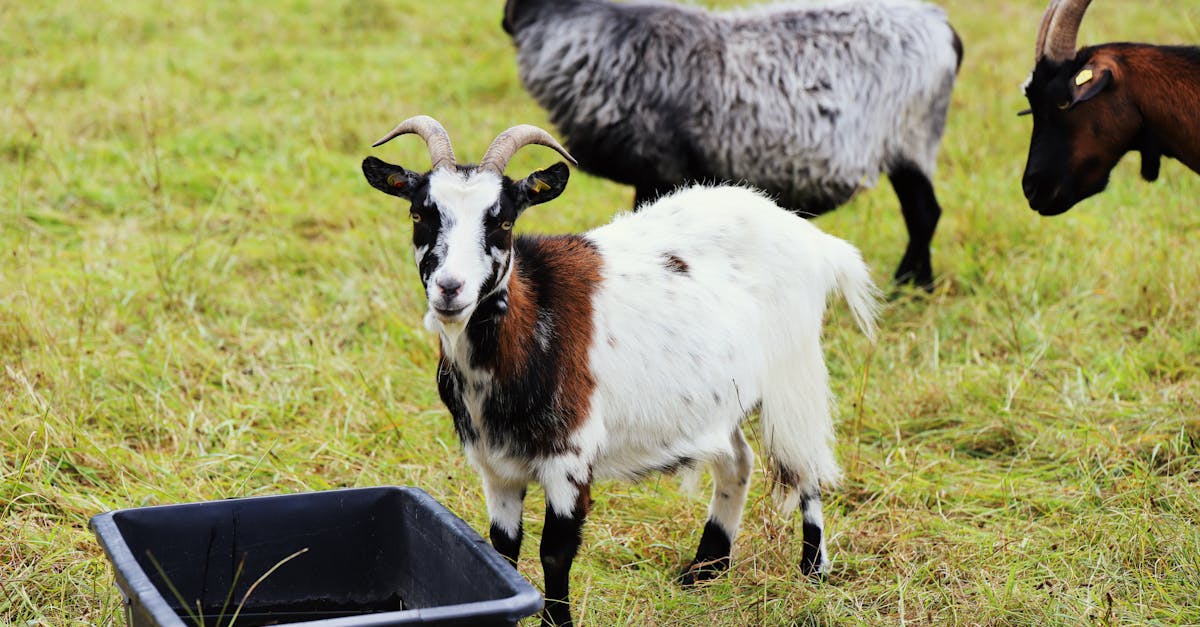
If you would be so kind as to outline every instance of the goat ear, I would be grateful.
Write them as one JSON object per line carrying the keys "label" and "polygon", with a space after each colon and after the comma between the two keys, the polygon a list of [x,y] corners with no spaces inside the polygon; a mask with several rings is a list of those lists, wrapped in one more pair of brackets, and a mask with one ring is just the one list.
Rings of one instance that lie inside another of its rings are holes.
{"label": "goat ear", "polygon": [[524,198],[525,202],[521,203],[526,207],[550,201],[559,196],[565,189],[569,176],[569,168],[565,163],[559,162],[545,169],[533,173],[516,184],[518,191]]}
{"label": "goat ear", "polygon": [[1103,91],[1112,83],[1113,75],[1111,70],[1090,63],[1082,68],[1071,79],[1072,100],[1068,108],[1072,108],[1095,97]]}
{"label": "goat ear", "polygon": [[367,181],[378,190],[388,194],[411,200],[413,191],[424,176],[407,170],[401,166],[390,164],[374,157],[367,157],[362,163],[362,170]]}

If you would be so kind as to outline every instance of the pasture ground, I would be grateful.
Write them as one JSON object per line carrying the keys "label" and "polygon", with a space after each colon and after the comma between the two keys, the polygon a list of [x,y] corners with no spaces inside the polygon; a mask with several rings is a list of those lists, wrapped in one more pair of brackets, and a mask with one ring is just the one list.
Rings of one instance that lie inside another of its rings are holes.
{"label": "pasture ground", "polygon": [[[517,83],[512,47],[499,26],[502,2],[380,0],[99,3],[6,2],[0,10],[0,470],[0,625],[120,624],[121,610],[109,567],[85,523],[97,512],[134,506],[381,484],[419,485],[479,529],[487,529],[483,498],[435,392],[436,340],[420,326],[423,302],[412,265],[406,211],[364,184],[357,164],[368,153],[423,169],[428,159],[419,140],[400,140],[373,152],[369,143],[408,114],[429,113],[445,122],[463,159],[476,159],[495,133],[516,122],[549,123]],[[945,0],[967,49],[936,181],[945,212],[934,242],[937,289],[929,297],[906,294],[887,305],[874,349],[856,332],[843,305],[834,308],[827,326],[827,354],[839,403],[839,452],[847,480],[825,500],[834,572],[822,586],[798,579],[799,522],[775,515],[757,474],[731,574],[697,590],[680,590],[671,579],[692,555],[704,520],[707,488],[687,494],[672,477],[600,486],[573,576],[575,613],[586,625],[924,624],[928,625],[1200,624],[1200,211],[1200,178],[1170,161],[1155,185],[1140,181],[1134,156],[1116,170],[1109,191],[1060,217],[1042,219],[1026,207],[1018,185],[1030,131],[1019,87],[1030,67],[1043,0]],[[1080,39],[1200,43],[1200,4],[1186,0],[1096,3]],[[818,223],[861,247],[881,282],[889,278],[907,239],[891,188],[885,181]],[[581,230],[603,223],[631,201],[632,190],[576,173],[564,197],[529,211],[519,228],[529,232]],[[540,491],[528,498],[522,572],[539,585]],[[530,148],[509,169],[521,173],[553,162],[553,153]]]}

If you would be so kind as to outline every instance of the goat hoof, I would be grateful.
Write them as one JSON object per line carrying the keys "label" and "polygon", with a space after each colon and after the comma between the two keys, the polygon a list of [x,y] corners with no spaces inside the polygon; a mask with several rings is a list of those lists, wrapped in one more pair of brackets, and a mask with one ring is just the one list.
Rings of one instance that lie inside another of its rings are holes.
{"label": "goat hoof", "polygon": [[572,627],[573,621],[570,615],[568,607],[564,604],[558,603],[552,604],[548,602],[541,616],[541,623],[542,627]]}
{"label": "goat hoof", "polygon": [[802,574],[810,581],[815,584],[819,584],[823,583],[828,579],[828,575],[826,571],[816,565],[810,564],[806,561],[802,561],[800,568]]}
{"label": "goat hoof", "polygon": [[718,577],[730,567],[730,559],[726,557],[702,562],[693,561],[687,568],[683,570],[677,578],[678,583],[684,587],[692,587],[698,584],[709,581]]}
{"label": "goat hoof", "polygon": [[933,293],[934,289],[934,282],[920,283],[913,281],[907,281],[895,280],[892,284],[891,290],[887,293],[886,298],[887,302],[892,303],[908,301],[914,301],[919,302],[923,301]]}
{"label": "goat hoof", "polygon": [[893,280],[893,286],[897,289],[891,293],[890,299],[894,300],[899,297],[901,293],[928,294],[934,292],[935,284],[932,278],[923,279],[919,279],[911,275],[899,276]]}
{"label": "goat hoof", "polygon": [[895,273],[892,283],[897,287],[910,286],[914,287],[928,293],[932,293],[935,286],[932,271],[930,267],[920,268],[911,268],[902,266]]}

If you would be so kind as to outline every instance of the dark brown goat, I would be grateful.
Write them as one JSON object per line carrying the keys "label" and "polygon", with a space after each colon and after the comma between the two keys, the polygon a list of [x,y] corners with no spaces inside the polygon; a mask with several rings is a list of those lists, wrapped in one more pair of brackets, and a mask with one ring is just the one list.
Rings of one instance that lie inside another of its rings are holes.
{"label": "dark brown goat", "polygon": [[1036,63],[1025,90],[1033,117],[1033,130],[1023,182],[1024,193],[1032,209],[1043,215],[1058,215],[1083,200],[1105,189],[1112,169],[1127,152],[1138,151],[1142,156],[1141,174],[1147,182],[1158,177],[1161,156],[1172,157],[1200,174],[1200,48],[1126,43],[1111,43],[1075,50],[1078,27],[1091,0],[1051,0],[1041,24],[1036,49]]}

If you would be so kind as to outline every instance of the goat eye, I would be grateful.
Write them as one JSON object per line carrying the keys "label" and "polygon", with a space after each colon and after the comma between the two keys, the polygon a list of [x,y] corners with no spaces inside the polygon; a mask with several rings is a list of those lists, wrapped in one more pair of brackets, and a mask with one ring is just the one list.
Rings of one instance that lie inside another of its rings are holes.
{"label": "goat eye", "polygon": [[513,222],[511,221],[505,221],[500,224],[501,229],[506,230],[511,230],[513,227]]}
{"label": "goat eye", "polygon": [[410,216],[413,222],[416,223],[421,222],[421,215],[416,212],[410,212]]}

